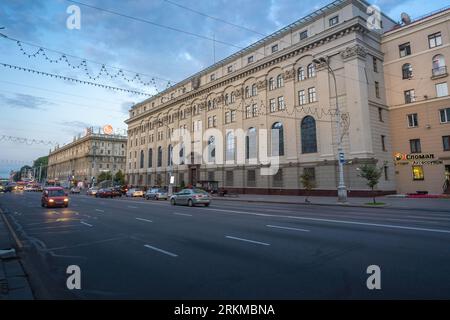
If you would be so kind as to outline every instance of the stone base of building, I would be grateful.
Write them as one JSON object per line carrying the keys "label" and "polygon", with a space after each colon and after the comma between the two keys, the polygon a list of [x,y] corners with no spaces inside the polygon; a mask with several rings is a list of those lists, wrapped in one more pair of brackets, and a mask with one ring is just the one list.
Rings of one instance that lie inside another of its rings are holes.
{"label": "stone base of building", "polygon": [[[261,188],[230,188],[224,187],[218,189],[221,191],[227,191],[227,193],[238,194],[270,195],[278,195],[301,196],[314,196],[337,197],[337,190],[332,190],[318,189],[307,191],[304,189],[283,189]],[[377,190],[373,192],[369,190],[348,190],[348,197],[371,197],[375,194],[376,197],[395,194],[398,193],[394,190]]]}

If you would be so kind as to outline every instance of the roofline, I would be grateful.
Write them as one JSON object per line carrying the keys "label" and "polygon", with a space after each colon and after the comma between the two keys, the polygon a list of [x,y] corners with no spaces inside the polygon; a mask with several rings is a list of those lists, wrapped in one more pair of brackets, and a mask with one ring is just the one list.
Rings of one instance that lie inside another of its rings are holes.
{"label": "roofline", "polygon": [[84,136],[58,148],[49,152],[48,156],[50,156],[74,146],[75,145],[79,143],[85,142],[91,138],[108,138],[111,140],[124,140],[125,144],[127,141],[127,136],[121,135],[115,135],[97,134],[93,133]]}

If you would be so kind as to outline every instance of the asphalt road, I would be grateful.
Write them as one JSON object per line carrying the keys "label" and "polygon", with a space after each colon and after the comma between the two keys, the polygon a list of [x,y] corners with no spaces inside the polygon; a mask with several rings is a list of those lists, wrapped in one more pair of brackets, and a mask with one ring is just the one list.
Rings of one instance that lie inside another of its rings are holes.
{"label": "asphalt road", "polygon": [[[383,299],[450,298],[450,213],[434,207],[429,210],[398,210],[386,208],[358,208],[246,203],[215,200],[209,208],[174,206],[165,201],[148,201],[141,199],[98,199],[82,195],[72,196],[69,208],[48,209],[40,208],[40,193],[0,193],[0,205],[24,246],[22,257],[37,298],[89,299]],[[66,270],[69,265],[78,265],[81,269],[81,290],[68,290],[66,286]],[[371,265],[378,265],[381,270],[381,290],[368,290],[366,268]]]}

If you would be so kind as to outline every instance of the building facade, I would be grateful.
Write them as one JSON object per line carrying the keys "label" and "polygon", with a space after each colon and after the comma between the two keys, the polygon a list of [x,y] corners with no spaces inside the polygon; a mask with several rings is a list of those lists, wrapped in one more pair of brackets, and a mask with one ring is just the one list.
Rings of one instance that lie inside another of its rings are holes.
{"label": "building facade", "polygon": [[125,173],[125,168],[127,137],[118,135],[98,134],[88,132],[84,137],[74,138],[74,141],[62,147],[57,147],[49,153],[48,164],[48,180],[58,180],[62,183],[66,183],[74,180],[88,184],[92,184],[92,177],[97,178],[101,172],[111,172],[112,176],[120,170]]}
{"label": "building facade", "polygon": [[449,76],[446,63],[450,58],[450,8],[429,15],[396,28],[385,33],[382,40],[382,50],[384,54],[384,66],[387,91],[387,102],[390,110],[392,146],[394,153],[396,179],[399,193],[406,193],[427,192],[431,194],[450,193],[448,182],[450,178],[450,98],[448,94]]}
{"label": "building facade", "polygon": [[[367,2],[359,0],[339,0],[238,52],[155,96],[136,105],[131,109],[127,120],[128,134],[126,173],[129,184],[145,186],[169,184],[169,176],[174,176],[174,185],[215,185],[220,188],[243,193],[303,195],[302,174],[307,173],[313,180],[315,194],[335,195],[338,183],[338,141],[342,141],[344,156],[344,179],[350,195],[366,195],[368,190],[364,180],[359,177],[358,167],[365,163],[375,164],[383,168],[383,175],[378,186],[379,193],[392,193],[396,191],[392,143],[389,131],[390,113],[386,99],[381,41],[383,30],[393,29],[395,22],[381,14],[381,30],[374,30],[368,26]],[[266,157],[279,162],[279,169],[268,174]],[[179,142],[179,134],[189,130],[190,137]],[[174,154],[182,160],[173,163]],[[342,116],[335,116],[338,107]]]}

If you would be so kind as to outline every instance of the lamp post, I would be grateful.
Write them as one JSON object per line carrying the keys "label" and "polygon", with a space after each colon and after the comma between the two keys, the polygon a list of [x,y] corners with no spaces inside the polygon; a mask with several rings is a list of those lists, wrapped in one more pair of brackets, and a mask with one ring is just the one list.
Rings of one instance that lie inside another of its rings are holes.
{"label": "lamp post", "polygon": [[338,96],[337,85],[336,77],[334,71],[330,66],[328,58],[321,57],[323,58],[315,59],[312,61],[316,64],[325,64],[329,72],[332,76],[334,82],[335,92],[336,116],[337,134],[336,132],[337,138],[337,146],[339,170],[338,198],[338,202],[344,203],[347,202],[347,189],[345,185],[344,176],[343,163],[344,165],[344,154],[342,146],[342,141],[341,134],[342,130],[341,125],[341,114],[339,106]]}

